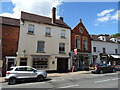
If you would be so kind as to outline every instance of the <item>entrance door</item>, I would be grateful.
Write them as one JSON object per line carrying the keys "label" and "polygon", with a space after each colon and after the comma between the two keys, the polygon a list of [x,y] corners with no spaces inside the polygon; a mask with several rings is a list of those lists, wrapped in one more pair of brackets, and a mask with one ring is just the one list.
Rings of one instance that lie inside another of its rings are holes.
{"label": "entrance door", "polygon": [[58,58],[57,61],[57,71],[60,72],[64,72],[68,71],[68,59],[66,58]]}
{"label": "entrance door", "polygon": [[14,66],[15,62],[14,63],[14,59],[8,59],[8,63],[7,70],[9,70],[11,66]]}

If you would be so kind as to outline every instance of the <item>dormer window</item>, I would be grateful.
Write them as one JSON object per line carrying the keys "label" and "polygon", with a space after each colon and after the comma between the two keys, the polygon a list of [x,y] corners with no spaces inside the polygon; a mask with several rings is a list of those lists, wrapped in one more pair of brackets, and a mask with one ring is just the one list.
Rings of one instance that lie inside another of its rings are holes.
{"label": "dormer window", "polygon": [[114,41],[112,42],[117,42],[118,41],[117,38],[111,38],[110,40]]}
{"label": "dormer window", "polygon": [[101,39],[99,40],[106,41],[106,37],[105,36],[101,36],[97,38]]}

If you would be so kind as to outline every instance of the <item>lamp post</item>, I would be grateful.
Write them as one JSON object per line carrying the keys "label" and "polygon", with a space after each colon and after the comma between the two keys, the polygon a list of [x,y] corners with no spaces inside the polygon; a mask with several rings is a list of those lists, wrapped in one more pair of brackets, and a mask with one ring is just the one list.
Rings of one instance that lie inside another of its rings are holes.
{"label": "lamp post", "polygon": [[24,55],[24,59],[25,57],[26,50],[24,49],[23,51]]}

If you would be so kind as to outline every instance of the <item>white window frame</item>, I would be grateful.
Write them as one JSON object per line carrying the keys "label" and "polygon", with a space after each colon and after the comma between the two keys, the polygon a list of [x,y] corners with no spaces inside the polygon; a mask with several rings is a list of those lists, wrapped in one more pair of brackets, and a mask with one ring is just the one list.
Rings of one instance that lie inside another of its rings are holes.
{"label": "white window frame", "polygon": [[34,34],[35,26],[34,24],[28,24],[28,34]]}
{"label": "white window frame", "polygon": [[[38,41],[37,44],[37,53],[41,52],[40,53],[46,52],[44,51],[45,47],[45,41]],[[41,43],[43,43],[43,45],[38,45]]]}
{"label": "white window frame", "polygon": [[[59,53],[65,53],[65,43],[59,43]],[[62,52],[61,50],[60,47],[61,48],[63,48]]]}
{"label": "white window frame", "polygon": [[45,36],[51,36],[51,28],[50,27],[46,27],[45,34]]}
{"label": "white window frame", "polygon": [[66,32],[63,28],[61,31],[61,38],[66,38]]}

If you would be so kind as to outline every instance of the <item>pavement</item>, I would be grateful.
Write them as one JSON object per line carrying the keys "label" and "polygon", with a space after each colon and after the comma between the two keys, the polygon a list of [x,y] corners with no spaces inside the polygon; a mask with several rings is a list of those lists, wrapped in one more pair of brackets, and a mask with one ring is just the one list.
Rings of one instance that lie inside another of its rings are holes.
{"label": "pavement", "polygon": [[[50,77],[58,77],[68,75],[81,74],[88,74],[92,72],[89,71],[76,71],[78,72],[74,72],[62,73],[48,73],[47,76]],[[0,77],[0,83],[6,82],[5,81],[5,77]]]}

